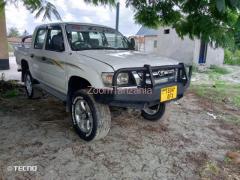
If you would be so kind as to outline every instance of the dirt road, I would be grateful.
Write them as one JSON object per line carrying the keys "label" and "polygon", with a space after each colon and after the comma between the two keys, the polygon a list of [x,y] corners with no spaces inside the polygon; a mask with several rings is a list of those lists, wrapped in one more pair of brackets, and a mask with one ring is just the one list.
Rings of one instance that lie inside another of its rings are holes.
{"label": "dirt road", "polygon": [[[69,114],[65,112],[65,108],[61,102],[51,97],[44,97],[34,100],[28,100],[22,95],[15,97],[0,100],[0,179],[85,179],[97,179],[99,180],[114,179],[203,179],[207,178],[214,179],[239,179],[240,175],[240,167],[225,157],[226,152],[232,150],[240,150],[240,126],[231,122],[226,122],[226,118],[235,117],[240,118],[240,111],[233,108],[217,105],[199,98],[189,91],[186,96],[176,103],[169,104],[169,112],[168,117],[162,122],[148,122],[141,117],[138,111],[126,110],[115,108],[111,108],[112,118],[112,125],[111,130],[108,136],[102,140],[89,143],[84,142],[78,138],[72,129]],[[37,172],[21,172],[9,171],[8,166],[18,166],[37,166]]]}

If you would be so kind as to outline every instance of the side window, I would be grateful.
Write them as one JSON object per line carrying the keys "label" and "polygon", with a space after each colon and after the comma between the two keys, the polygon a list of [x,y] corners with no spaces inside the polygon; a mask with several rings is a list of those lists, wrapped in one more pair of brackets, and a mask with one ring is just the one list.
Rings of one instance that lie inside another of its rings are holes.
{"label": "side window", "polygon": [[38,29],[35,40],[34,44],[34,48],[37,49],[42,49],[43,47],[46,33],[46,29]]}
{"label": "side window", "polygon": [[55,26],[57,27],[51,27],[48,31],[46,43],[46,50],[55,51],[64,51],[64,44],[62,31],[61,27]]}
{"label": "side window", "polygon": [[157,40],[154,40],[154,48],[157,48]]}
{"label": "side window", "polygon": [[72,37],[71,35],[72,39],[71,37],[72,42],[75,42],[79,41],[79,37],[77,32],[72,32]]}

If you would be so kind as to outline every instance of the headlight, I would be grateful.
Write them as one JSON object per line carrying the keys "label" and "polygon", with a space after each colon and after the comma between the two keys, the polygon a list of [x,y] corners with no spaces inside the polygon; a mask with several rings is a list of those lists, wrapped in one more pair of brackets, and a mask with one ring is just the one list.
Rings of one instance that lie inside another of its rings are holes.
{"label": "headlight", "polygon": [[108,86],[109,87],[113,86],[112,85],[113,75],[115,73],[102,73],[102,78],[104,85]]}
{"label": "headlight", "polygon": [[[114,73],[104,73],[106,72],[102,73],[102,78],[104,85],[108,86],[106,87],[110,87],[112,86],[113,78]],[[117,81],[117,85],[125,85],[129,84],[129,74],[127,73],[120,73],[119,75],[118,73]]]}
{"label": "headlight", "polygon": [[129,74],[127,73],[120,73],[117,78],[117,85],[125,85],[129,83]]}

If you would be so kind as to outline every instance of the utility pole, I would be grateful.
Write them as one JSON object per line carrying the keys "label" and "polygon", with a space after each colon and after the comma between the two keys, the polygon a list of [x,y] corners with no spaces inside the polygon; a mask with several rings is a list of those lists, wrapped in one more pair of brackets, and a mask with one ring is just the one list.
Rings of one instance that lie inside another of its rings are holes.
{"label": "utility pole", "polygon": [[117,2],[116,7],[116,31],[118,31],[119,27],[119,12],[120,6],[120,2]]}

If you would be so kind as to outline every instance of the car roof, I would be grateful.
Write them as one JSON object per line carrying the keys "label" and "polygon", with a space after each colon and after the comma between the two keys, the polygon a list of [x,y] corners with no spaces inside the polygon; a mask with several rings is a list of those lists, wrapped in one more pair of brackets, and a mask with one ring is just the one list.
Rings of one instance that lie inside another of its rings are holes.
{"label": "car roof", "polygon": [[73,22],[56,22],[54,23],[48,23],[37,26],[37,28],[44,26],[53,25],[69,25],[67,24],[72,25],[80,25],[91,26],[95,26],[107,28],[113,29],[115,29],[107,26],[97,24],[87,23]]}

